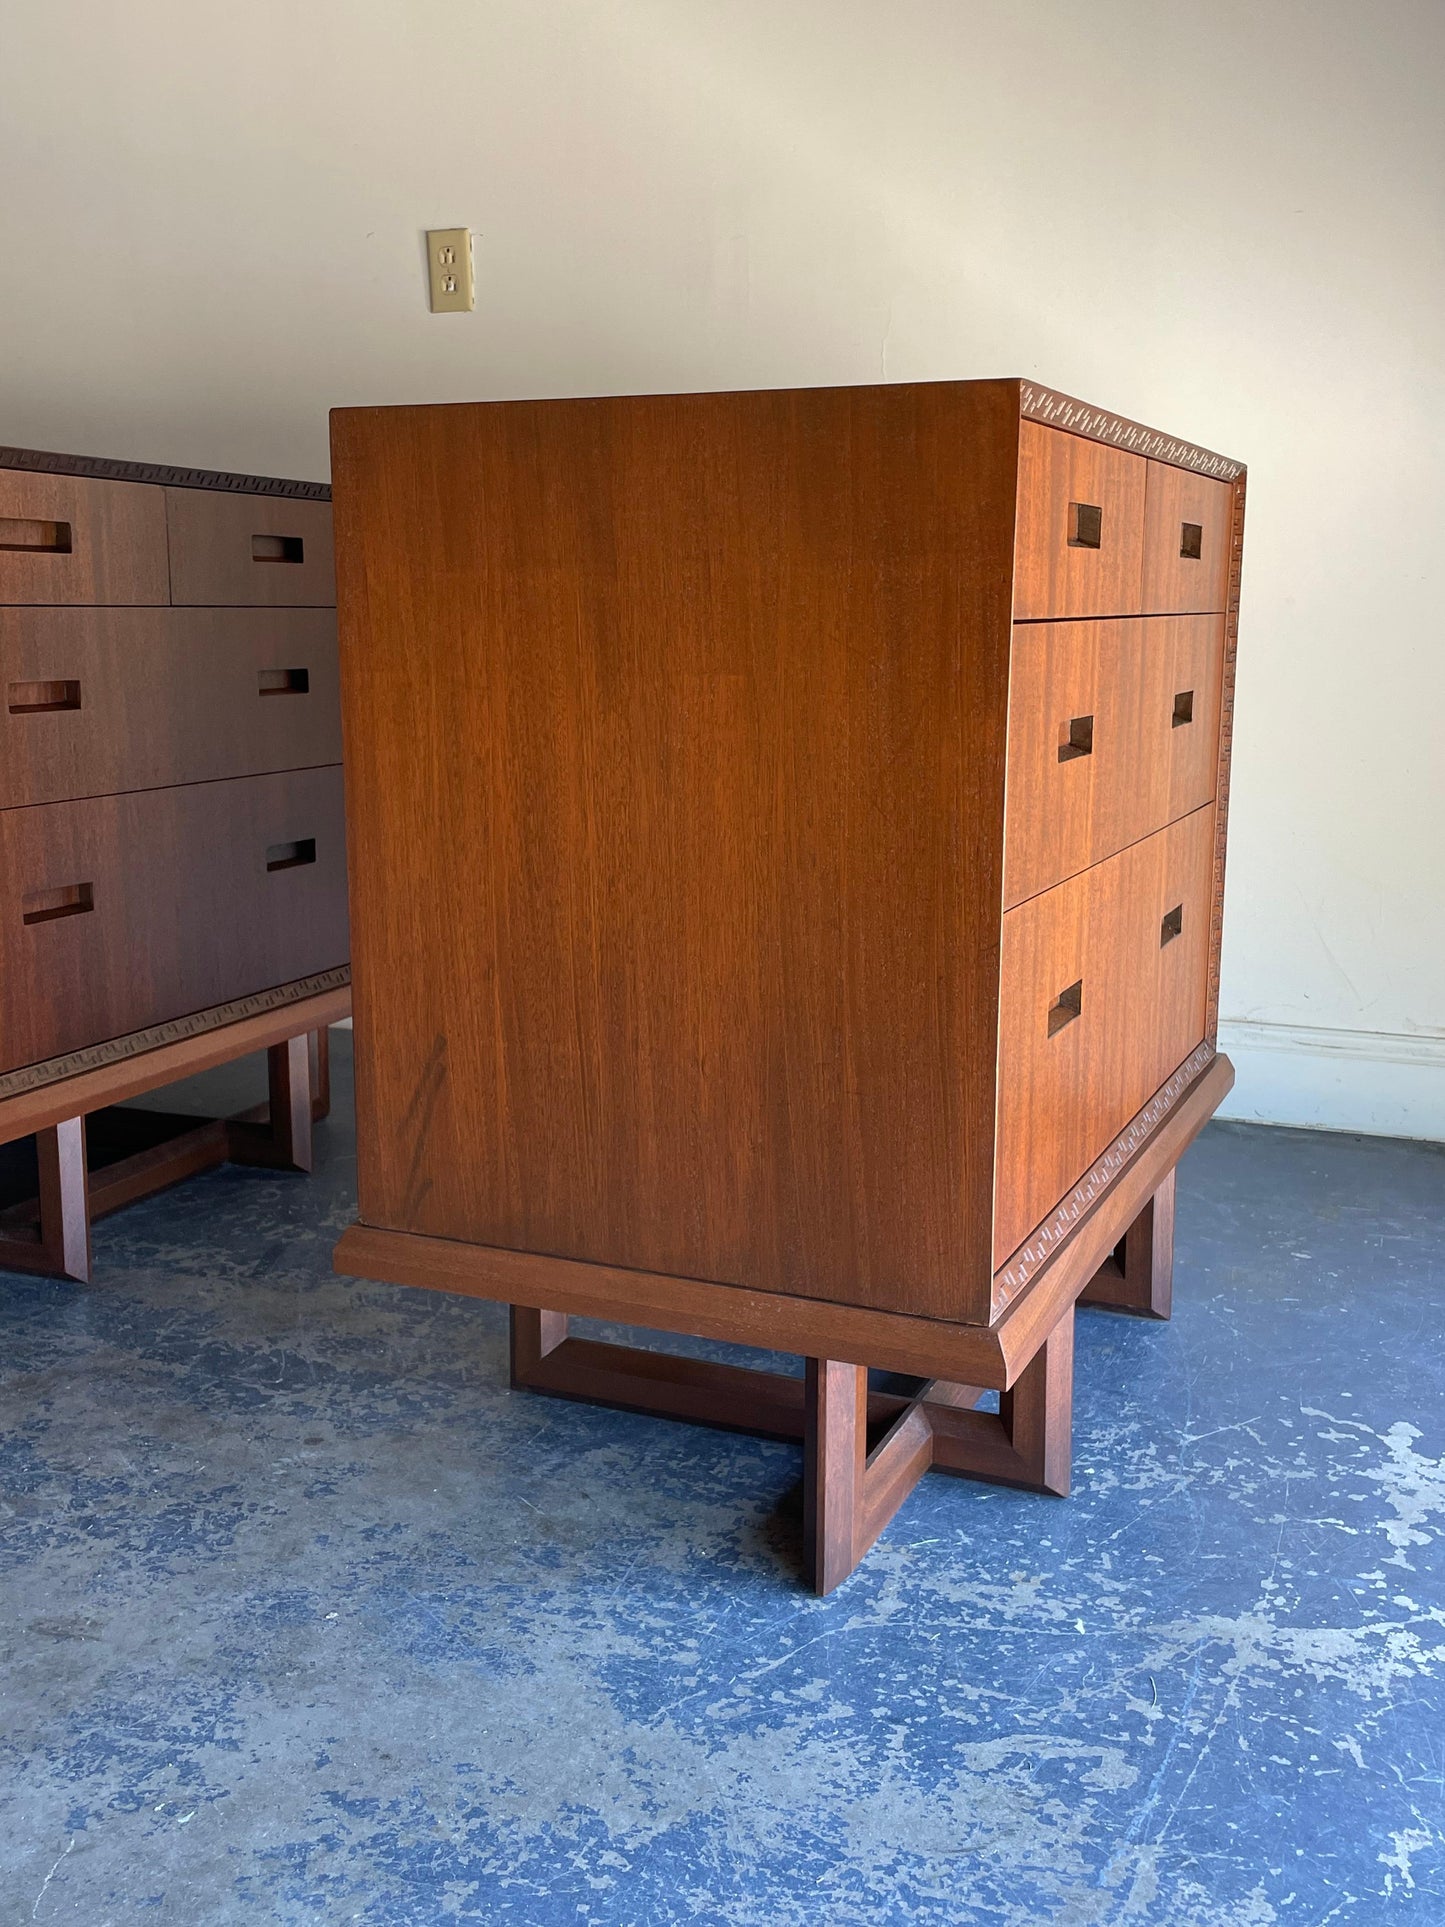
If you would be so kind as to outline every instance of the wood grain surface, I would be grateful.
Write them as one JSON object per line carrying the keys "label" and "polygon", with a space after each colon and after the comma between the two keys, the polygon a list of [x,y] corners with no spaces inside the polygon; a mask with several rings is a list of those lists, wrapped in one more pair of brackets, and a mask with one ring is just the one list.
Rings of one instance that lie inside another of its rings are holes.
{"label": "wood grain surface", "polygon": [[[1226,606],[1233,490],[1231,484],[1156,461],[1149,461],[1146,492],[1145,551],[1141,608],[1146,612],[1223,612]],[[1187,544],[1192,553],[1181,553]]]}
{"label": "wood grain surface", "polygon": [[[0,811],[0,979],[6,988],[0,1070],[41,1060],[346,963],[347,939],[341,771],[335,767]],[[314,861],[289,862],[283,854],[314,840]]]}
{"label": "wood grain surface", "polygon": [[164,492],[157,487],[0,468],[0,605],[121,604],[162,605],[169,601]]}
{"label": "wood grain surface", "polygon": [[[1223,617],[1154,618],[1015,625],[1011,665],[1004,900],[1011,907],[1210,801],[1216,782]],[[1068,746],[1071,728],[1088,736],[1087,752]]]}
{"label": "wood grain surface", "polygon": [[[1002,1264],[1204,1036],[1214,811],[1208,806],[1006,914],[1003,921],[994,1261]],[[1050,1010],[1073,987],[1077,1012],[1051,1026]],[[1180,928],[1165,942],[1164,920],[1177,910]]]}
{"label": "wood grain surface", "polygon": [[[1020,427],[1018,513],[1013,608],[1017,620],[1129,615],[1140,611],[1146,472],[1147,464],[1142,457],[1025,420]],[[1097,547],[1071,541],[1075,507],[1098,510]]]}
{"label": "wood grain surface", "polygon": [[371,1225],[864,1305],[987,1319],[1010,568],[1018,422],[1016,382],[338,412],[333,418],[344,720],[351,816],[361,1215]]}
{"label": "wood grain surface", "polygon": [[326,504],[256,495],[224,494],[192,489],[166,489],[165,506],[170,552],[171,602],[184,606],[328,606],[336,602],[331,510]]}
{"label": "wood grain surface", "polygon": [[334,613],[328,610],[0,609],[0,808],[339,763],[341,752]]}

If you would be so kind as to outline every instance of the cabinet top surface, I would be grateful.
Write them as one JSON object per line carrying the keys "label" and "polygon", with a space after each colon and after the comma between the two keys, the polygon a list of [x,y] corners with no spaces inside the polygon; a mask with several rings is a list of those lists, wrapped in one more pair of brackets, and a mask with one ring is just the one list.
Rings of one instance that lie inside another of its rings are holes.
{"label": "cabinet top surface", "polygon": [[272,478],[119,459],[43,451],[0,445],[0,469],[71,475],[84,478],[321,501],[331,500],[331,488],[325,483],[285,478]]}
{"label": "cabinet top surface", "polygon": [[647,401],[706,402],[727,395],[805,395],[940,390],[997,386],[1016,389],[1021,417],[1223,481],[1231,481],[1245,474],[1244,463],[1022,378],[984,381],[854,384],[846,387],[724,391],[692,391],[664,394],[495,399],[490,401],[346,407],[332,410],[333,420],[378,414],[431,413],[449,409],[603,406]]}

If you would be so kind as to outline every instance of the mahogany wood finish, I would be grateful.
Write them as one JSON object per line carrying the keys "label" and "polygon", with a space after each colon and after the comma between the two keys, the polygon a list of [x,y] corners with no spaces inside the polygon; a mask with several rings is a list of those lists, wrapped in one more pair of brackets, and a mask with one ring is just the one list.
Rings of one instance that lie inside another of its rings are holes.
{"label": "mahogany wood finish", "polygon": [[986,1317],[1011,550],[1019,419],[1013,384],[978,384],[338,412],[334,429],[357,993],[361,1215],[377,1226],[934,1315]]}
{"label": "mahogany wood finish", "polygon": [[986,1388],[1007,1390],[1090,1281],[1234,1083],[1229,1059],[1215,1055],[1131,1153],[1111,1169],[1106,1158],[1087,1201],[1049,1243],[1047,1254],[1008,1303],[1007,1314],[987,1326],[909,1316],[683,1278],[662,1276],[353,1225],[338,1242],[334,1263],[339,1272],[580,1316],[594,1317],[807,1356],[825,1355],[920,1377],[937,1377]]}
{"label": "mahogany wood finish", "polygon": [[334,613],[329,610],[0,609],[0,809],[293,769],[341,764]]}
{"label": "mahogany wood finish", "polygon": [[1010,694],[1004,905],[1011,907],[1120,851],[1156,829],[1212,801],[1216,787],[1223,616],[1020,624],[1014,631]]}
{"label": "mahogany wood finish", "polygon": [[0,604],[166,604],[169,596],[164,492],[159,488],[115,483],[65,475],[0,470]]}
{"label": "mahogany wood finish", "polygon": [[1133,614],[1140,610],[1147,463],[1138,456],[1026,422],[1021,425],[1013,613],[1020,620]]}
{"label": "mahogany wood finish", "polygon": [[[1067,1490],[1073,1305],[1147,1210],[1150,1293],[1163,1276],[1169,1174],[1233,1076],[1212,1039],[1239,544],[1239,465],[1025,383],[986,383],[340,411],[333,417],[351,897],[356,955],[360,1221],[338,1245],[338,1268],[512,1303],[515,1383],[796,1436],[797,1393],[568,1339],[570,1313],[790,1350],[809,1360],[803,1404],[811,1572],[825,1587],[847,1572],[928,1463]],[[1005,1394],[999,1414],[923,1392],[871,1433],[866,1367]]]}
{"label": "mahogany wood finish", "polygon": [[1213,850],[1213,812],[1208,806],[1005,914],[1002,932],[1002,1009],[999,1038],[999,1117],[993,1260],[999,1267],[1205,1035],[1207,951]]}
{"label": "mahogany wood finish", "polygon": [[171,601],[178,605],[332,606],[335,601],[332,514],[325,504],[172,487],[164,495],[170,553]]}
{"label": "mahogany wood finish", "polygon": [[1163,611],[1223,611],[1227,603],[1233,492],[1229,484],[1157,461],[1149,461],[1147,477],[1142,608],[1147,614]]}
{"label": "mahogany wood finish", "polygon": [[0,1142],[32,1130],[40,1134],[40,1184],[31,1229],[2,1242],[0,1259],[79,1278],[88,1266],[74,1227],[87,1219],[83,1119],[116,1097],[155,1085],[161,1061],[185,1075],[197,1036],[230,1025],[213,1063],[265,1042],[272,1052],[270,1120],[177,1126],[165,1144],[146,1123],[133,1150],[105,1159],[88,1192],[92,1216],[229,1154],[309,1169],[311,1118],[325,1098],[326,1046],[308,1042],[303,1006],[344,1015],[348,954],[329,499],[322,487],[7,450],[0,451],[0,1069]]}
{"label": "mahogany wood finish", "polygon": [[[286,983],[344,963],[347,955],[343,808],[339,770],[319,769],[0,811],[0,971],[7,1002],[1,1070],[75,1050],[93,1039],[120,1036],[187,1010],[220,1005],[256,986]],[[301,845],[310,850],[305,862],[284,856]]]}

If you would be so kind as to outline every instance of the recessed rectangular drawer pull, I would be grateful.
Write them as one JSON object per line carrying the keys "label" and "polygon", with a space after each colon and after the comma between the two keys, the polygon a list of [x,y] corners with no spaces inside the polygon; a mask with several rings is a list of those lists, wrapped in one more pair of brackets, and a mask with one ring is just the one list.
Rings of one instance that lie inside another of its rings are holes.
{"label": "recessed rectangular drawer pull", "polygon": [[26,926],[93,911],[93,884],[85,882],[53,889],[28,893],[22,900],[22,920]]}
{"label": "recessed rectangular drawer pull", "polygon": [[1058,748],[1058,759],[1060,763],[1091,755],[1093,746],[1093,715],[1072,718],[1062,733]]}
{"label": "recessed rectangular drawer pull", "polygon": [[269,873],[314,863],[316,859],[316,842],[313,837],[269,846],[266,853],[266,868]]}
{"label": "recessed rectangular drawer pull", "polygon": [[28,519],[0,518],[0,550],[68,554],[72,552],[72,525],[67,522]]}
{"label": "recessed rectangular drawer pull", "polygon": [[262,670],[258,672],[258,682],[259,694],[263,696],[281,693],[309,693],[309,672],[306,668]]}
{"label": "recessed rectangular drawer pull", "polygon": [[1099,505],[1071,502],[1069,506],[1069,523],[1068,546],[1098,549],[1101,545],[1102,510]]}
{"label": "recessed rectangular drawer pull", "polygon": [[1175,693],[1172,717],[1172,727],[1177,728],[1193,723],[1193,690]]}
{"label": "recessed rectangular drawer pull", "polygon": [[299,564],[304,561],[304,542],[303,537],[254,534],[252,538],[252,561]]}
{"label": "recessed rectangular drawer pull", "polygon": [[1202,525],[1186,522],[1182,522],[1181,527],[1180,556],[1185,559],[1202,559]]}
{"label": "recessed rectangular drawer pull", "polygon": [[1182,934],[1182,903],[1165,914],[1161,922],[1160,947],[1162,948]]}
{"label": "recessed rectangular drawer pull", "polygon": [[1051,1038],[1081,1014],[1082,1000],[1082,980],[1078,980],[1063,991],[1047,1013],[1047,1033]]}
{"label": "recessed rectangular drawer pull", "polygon": [[49,681],[13,682],[8,687],[8,708],[11,715],[78,710],[81,706],[81,686],[79,680],[53,680]]}

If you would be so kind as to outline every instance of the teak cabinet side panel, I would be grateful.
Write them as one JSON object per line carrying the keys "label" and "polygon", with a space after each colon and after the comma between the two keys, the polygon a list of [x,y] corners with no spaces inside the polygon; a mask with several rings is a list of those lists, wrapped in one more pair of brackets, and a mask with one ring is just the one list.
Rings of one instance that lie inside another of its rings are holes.
{"label": "teak cabinet side panel", "polygon": [[1016,382],[340,412],[333,417],[344,728],[350,809],[361,1216],[369,1225],[979,1322],[987,1321],[1010,570],[1018,428]]}

